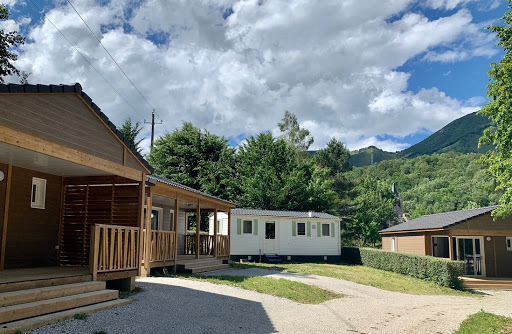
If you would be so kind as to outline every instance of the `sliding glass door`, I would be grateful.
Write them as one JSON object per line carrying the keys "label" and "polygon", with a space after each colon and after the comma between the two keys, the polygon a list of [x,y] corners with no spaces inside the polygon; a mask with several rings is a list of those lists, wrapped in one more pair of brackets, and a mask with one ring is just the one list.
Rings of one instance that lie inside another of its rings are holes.
{"label": "sliding glass door", "polygon": [[475,276],[482,276],[484,263],[483,264],[482,245],[482,239],[473,237],[457,237],[457,246],[458,260],[465,262],[466,275]]}

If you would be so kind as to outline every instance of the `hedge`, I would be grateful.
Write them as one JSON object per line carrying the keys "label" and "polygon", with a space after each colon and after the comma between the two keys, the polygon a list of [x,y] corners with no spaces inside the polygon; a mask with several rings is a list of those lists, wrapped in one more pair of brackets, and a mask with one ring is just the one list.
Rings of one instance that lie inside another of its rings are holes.
{"label": "hedge", "polygon": [[393,272],[418,278],[434,282],[442,286],[458,289],[462,289],[462,284],[459,277],[463,275],[465,267],[463,261],[451,261],[440,258],[387,251],[369,248],[347,247],[342,247],[342,259],[347,262],[357,264]]}

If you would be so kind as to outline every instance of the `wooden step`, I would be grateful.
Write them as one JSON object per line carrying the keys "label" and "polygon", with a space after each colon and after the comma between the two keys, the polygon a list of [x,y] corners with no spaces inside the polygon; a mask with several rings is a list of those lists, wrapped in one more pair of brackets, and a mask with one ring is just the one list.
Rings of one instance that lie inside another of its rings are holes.
{"label": "wooden step", "polygon": [[0,325],[0,333],[13,334],[34,329],[43,326],[52,324],[64,320],[72,318],[77,314],[88,314],[116,307],[130,304],[132,301],[128,299],[118,299],[85,306],[62,311],[17,321],[7,323]]}
{"label": "wooden step", "polygon": [[65,310],[98,303],[116,299],[118,298],[118,290],[101,290],[81,294],[62,297],[39,301],[3,307],[0,308],[0,324],[17,320],[29,318]]}
{"label": "wooden step", "polygon": [[38,288],[54,286],[68,284],[84,282],[92,281],[92,275],[78,275],[76,276],[72,276],[52,278],[47,279],[31,280],[27,280],[18,282],[0,283],[0,293],[16,291]]}
{"label": "wooden step", "polygon": [[17,291],[0,293],[0,307],[2,307],[50,299],[96,291],[103,290],[106,288],[106,283],[101,281],[87,282],[76,283],[54,286]]}
{"label": "wooden step", "polygon": [[217,264],[219,265],[208,266],[192,268],[193,269],[187,269],[189,273],[194,273],[192,274],[198,273],[211,271],[227,269],[229,268],[229,265],[227,264]]}
{"label": "wooden step", "polygon": [[187,269],[191,269],[210,266],[222,265],[223,264],[222,261],[208,261],[210,262],[206,262],[192,263],[184,265],[184,268]]}

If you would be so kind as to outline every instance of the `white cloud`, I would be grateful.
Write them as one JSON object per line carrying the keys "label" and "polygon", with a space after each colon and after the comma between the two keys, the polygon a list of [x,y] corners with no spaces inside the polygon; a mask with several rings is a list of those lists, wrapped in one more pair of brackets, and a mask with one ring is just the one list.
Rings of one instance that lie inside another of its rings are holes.
{"label": "white cloud", "polygon": [[[179,127],[183,121],[191,121],[197,126],[225,136],[236,136],[242,133],[255,135],[262,131],[274,130],[285,109],[293,112],[315,137],[314,149],[322,147],[333,136],[343,141],[351,150],[371,144],[391,150],[402,149],[404,145],[392,140],[380,141],[376,137],[386,134],[400,138],[424,129],[435,131],[450,121],[479,108],[473,104],[452,98],[435,88],[424,88],[415,93],[408,89],[409,73],[398,71],[398,67],[418,55],[429,61],[461,61],[463,51],[470,54],[466,57],[487,55],[487,38],[472,21],[472,14],[465,8],[432,21],[422,14],[406,12],[414,2],[410,0],[376,1],[312,2],[303,0],[247,1],[226,0],[189,2],[184,0],[162,1],[152,0],[142,1],[139,7],[129,8],[131,2],[116,0],[102,6],[92,0],[74,0],[74,5],[132,80],[151,102],[169,130]],[[112,62],[71,8],[63,3],[46,14],[58,27],[135,108],[135,112],[115,93],[47,21],[42,20],[29,31],[30,42],[25,45],[17,64],[20,69],[32,73],[28,80],[35,83],[66,83],[78,81],[98,105],[119,125],[128,115],[134,120],[150,119],[149,108]],[[471,51],[462,48],[476,37],[484,38],[485,42],[471,44],[482,49]],[[454,1],[431,1],[431,6],[451,7]],[[234,11],[226,20],[222,17],[230,7]],[[164,126],[157,126],[157,135],[164,132]],[[453,8],[462,8],[460,0]]]}
{"label": "white cloud", "polygon": [[426,2],[428,6],[429,6],[434,9],[442,9],[451,10],[456,8],[461,5],[471,2],[473,2],[476,0],[427,0]]}

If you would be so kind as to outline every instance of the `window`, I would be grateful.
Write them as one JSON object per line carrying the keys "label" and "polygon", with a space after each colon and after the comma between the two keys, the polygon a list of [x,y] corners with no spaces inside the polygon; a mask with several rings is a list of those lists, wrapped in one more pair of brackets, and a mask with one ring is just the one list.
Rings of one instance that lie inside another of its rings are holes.
{"label": "window", "polygon": [[328,224],[322,224],[322,236],[330,236],[330,225]]}
{"label": "window", "polygon": [[506,237],[506,241],[507,251],[512,251],[512,237]]}
{"label": "window", "polygon": [[432,240],[432,255],[435,257],[448,258],[450,257],[449,252],[449,237],[441,237],[443,236],[435,237],[433,235]]}
{"label": "window", "polygon": [[246,234],[252,234],[252,221],[250,220],[244,220],[243,223],[243,233]]}
{"label": "window", "polygon": [[222,220],[217,220],[217,234],[221,234],[222,230]]}
{"label": "window", "polygon": [[[163,221],[163,208],[156,207],[152,207],[151,214],[151,230],[157,230],[162,229]],[[145,226],[146,216],[146,208],[145,206],[144,213],[144,228],[146,225]]]}
{"label": "window", "polygon": [[396,246],[396,237],[391,237],[391,251],[395,252],[397,251]]}
{"label": "window", "polygon": [[169,231],[174,231],[174,210],[170,210],[170,220]]}
{"label": "window", "polygon": [[44,179],[40,179],[40,178],[33,177],[32,181],[31,196],[31,208],[41,209],[45,209],[46,184],[48,182]]}
{"label": "window", "polygon": [[306,227],[305,229],[306,223],[300,222],[298,223],[297,224],[297,235],[303,235],[307,234],[305,233]]}

